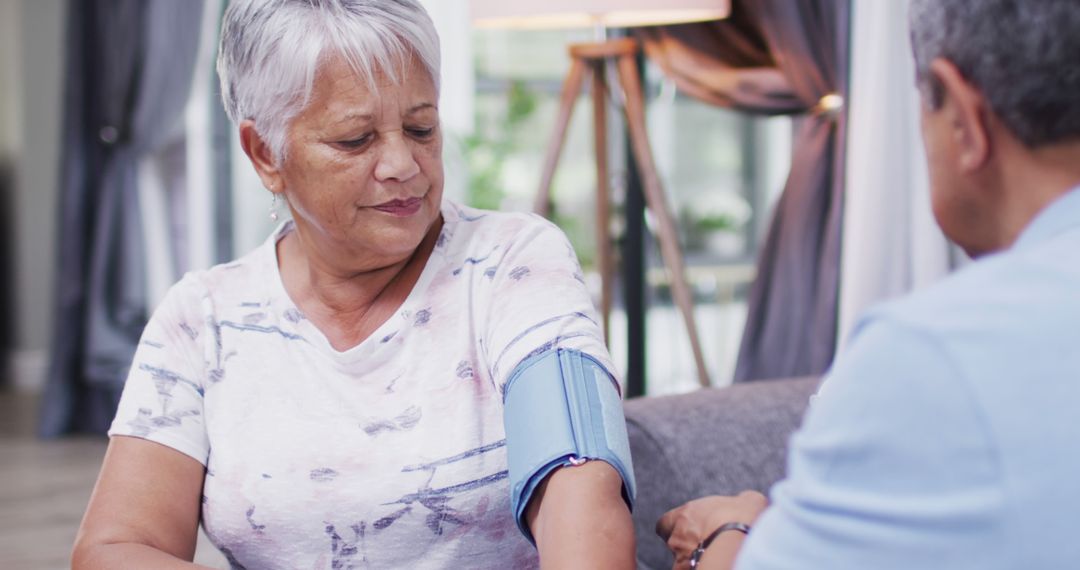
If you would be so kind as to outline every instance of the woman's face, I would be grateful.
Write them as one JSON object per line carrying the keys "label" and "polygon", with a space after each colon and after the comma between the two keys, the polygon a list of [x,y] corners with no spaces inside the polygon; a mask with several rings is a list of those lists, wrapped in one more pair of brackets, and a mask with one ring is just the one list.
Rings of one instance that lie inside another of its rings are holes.
{"label": "woman's face", "polygon": [[414,59],[399,85],[378,74],[374,92],[356,76],[345,62],[336,58],[324,63],[317,75],[310,103],[292,122],[287,133],[287,154],[278,172],[301,239],[348,269],[363,270],[385,263],[395,263],[410,256],[439,217],[443,186],[442,143],[435,86],[423,66]]}

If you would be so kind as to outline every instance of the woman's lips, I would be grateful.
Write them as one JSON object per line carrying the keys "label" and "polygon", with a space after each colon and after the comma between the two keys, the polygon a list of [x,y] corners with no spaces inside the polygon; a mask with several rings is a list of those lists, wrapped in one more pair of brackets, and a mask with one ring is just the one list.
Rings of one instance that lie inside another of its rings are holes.
{"label": "woman's lips", "polygon": [[411,198],[402,200],[393,200],[374,206],[373,209],[398,217],[406,217],[414,215],[420,210],[422,203],[421,198]]}

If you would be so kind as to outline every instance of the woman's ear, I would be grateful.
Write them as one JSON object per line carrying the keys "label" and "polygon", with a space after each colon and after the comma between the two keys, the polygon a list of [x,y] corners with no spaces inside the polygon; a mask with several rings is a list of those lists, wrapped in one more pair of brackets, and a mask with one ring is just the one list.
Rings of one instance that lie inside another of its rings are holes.
{"label": "woman's ear", "polygon": [[273,193],[278,193],[283,190],[282,177],[277,159],[269,146],[256,129],[254,121],[246,119],[239,123],[239,136],[241,147],[248,157],[265,187]]}
{"label": "woman's ear", "polygon": [[989,105],[981,91],[967,81],[955,65],[946,59],[938,58],[931,63],[930,70],[940,86],[942,98],[941,110],[945,112],[950,124],[960,172],[971,173],[983,167],[991,157],[992,149],[990,133]]}

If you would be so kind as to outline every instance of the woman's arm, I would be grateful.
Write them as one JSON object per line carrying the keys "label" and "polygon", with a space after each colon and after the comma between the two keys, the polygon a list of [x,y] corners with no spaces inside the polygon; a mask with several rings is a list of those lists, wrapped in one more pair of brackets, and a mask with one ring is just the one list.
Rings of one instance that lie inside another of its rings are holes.
{"label": "woman's arm", "polygon": [[559,468],[546,477],[533,495],[526,510],[526,519],[538,547],[541,565],[544,570],[571,568],[601,568],[614,570],[635,568],[635,547],[634,530],[629,509],[622,496],[623,481],[615,468],[603,461],[591,460],[581,465]]}
{"label": "woman's arm", "polygon": [[141,438],[118,436],[112,438],[105,456],[101,472],[77,536],[72,557],[72,570],[139,568],[169,569],[174,568],[202,568],[191,563],[195,550],[205,469],[197,460],[170,448]]}

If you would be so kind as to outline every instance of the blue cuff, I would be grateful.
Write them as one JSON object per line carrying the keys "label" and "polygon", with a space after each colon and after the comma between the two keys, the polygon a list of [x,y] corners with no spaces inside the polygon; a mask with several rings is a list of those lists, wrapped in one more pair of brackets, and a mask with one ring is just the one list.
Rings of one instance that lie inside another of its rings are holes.
{"label": "blue cuff", "polygon": [[592,357],[575,350],[557,349],[535,355],[523,361],[511,372],[504,391],[504,420],[507,442],[512,511],[519,528],[526,538],[535,543],[525,520],[525,510],[533,493],[547,475],[559,467],[569,465],[572,459],[602,460],[610,464],[622,477],[624,498],[631,509],[636,492],[622,403],[617,382],[609,372]]}

